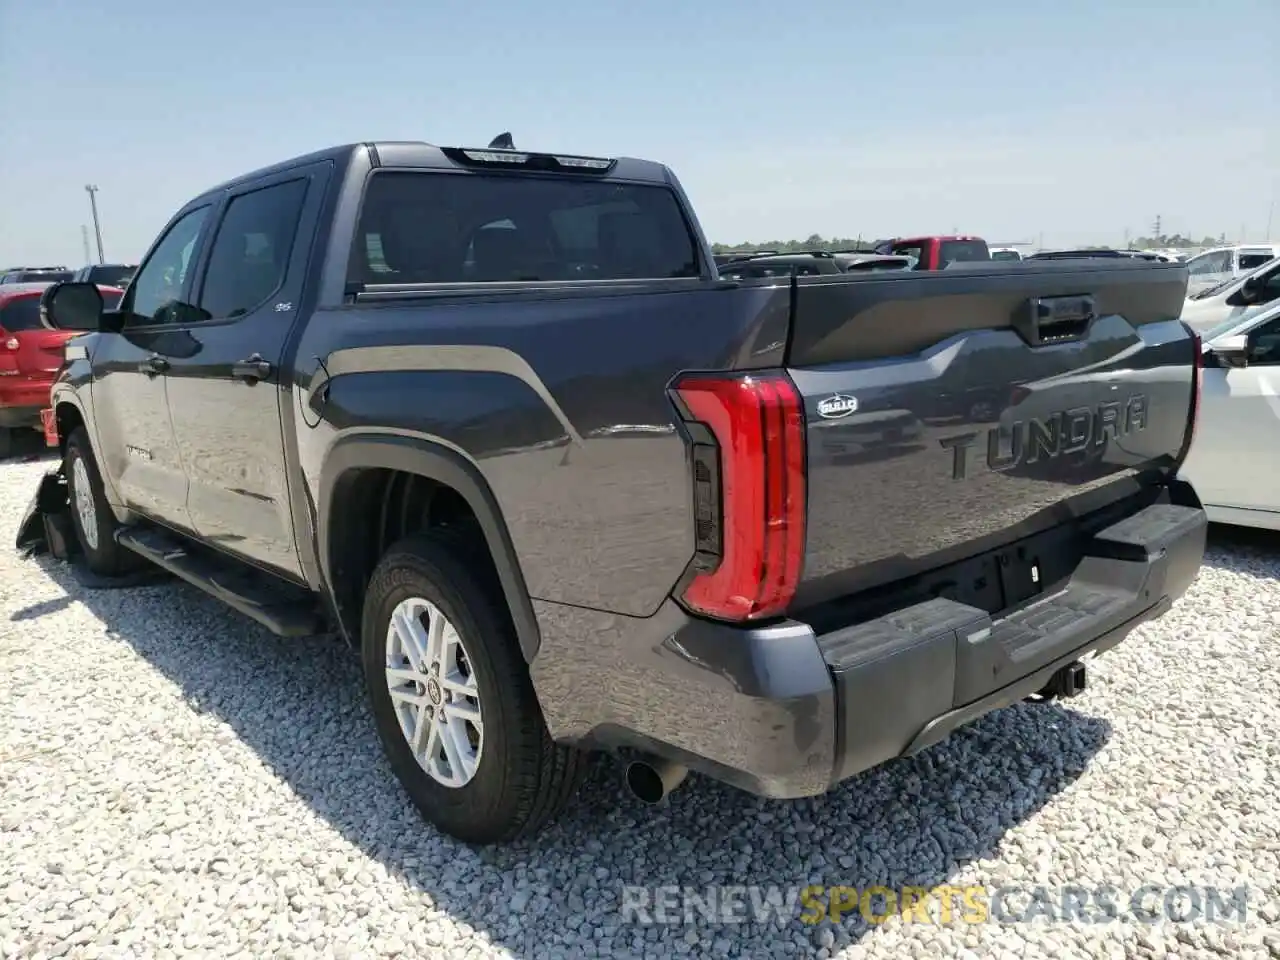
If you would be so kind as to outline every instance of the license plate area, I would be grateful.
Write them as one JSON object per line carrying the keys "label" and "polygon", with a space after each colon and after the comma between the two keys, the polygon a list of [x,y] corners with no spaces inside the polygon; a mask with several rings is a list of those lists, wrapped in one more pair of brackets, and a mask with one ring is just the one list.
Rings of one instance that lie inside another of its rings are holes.
{"label": "license plate area", "polygon": [[1044,569],[1036,543],[1032,542],[999,551],[994,559],[1002,593],[1002,610],[1018,606],[1044,592]]}

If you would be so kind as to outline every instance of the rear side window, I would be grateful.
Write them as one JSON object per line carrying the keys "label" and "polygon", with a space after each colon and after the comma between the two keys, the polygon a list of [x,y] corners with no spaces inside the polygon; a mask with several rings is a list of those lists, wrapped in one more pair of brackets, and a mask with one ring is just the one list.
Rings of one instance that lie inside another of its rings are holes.
{"label": "rear side window", "polygon": [[992,259],[989,250],[985,242],[978,240],[976,241],[943,241],[940,245],[940,259],[942,267],[955,262],[963,262],[986,261]]}
{"label": "rear side window", "polygon": [[39,317],[39,296],[27,296],[10,300],[0,308],[0,328],[8,332],[42,329]]}
{"label": "rear side window", "polygon": [[674,193],[666,187],[550,177],[398,172],[375,173],[368,186],[352,253],[348,279],[357,283],[491,283],[685,278],[699,276],[697,249]]}
{"label": "rear side window", "polygon": [[212,246],[199,304],[214,319],[234,318],[247,314],[265,301],[283,284],[300,218],[307,181],[300,178],[233,197],[219,226]]}

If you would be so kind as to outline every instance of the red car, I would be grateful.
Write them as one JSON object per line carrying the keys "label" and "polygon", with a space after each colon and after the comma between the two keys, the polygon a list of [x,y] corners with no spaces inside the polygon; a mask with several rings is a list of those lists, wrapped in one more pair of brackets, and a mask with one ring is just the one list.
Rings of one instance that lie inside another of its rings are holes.
{"label": "red car", "polygon": [[[16,283],[0,285],[0,457],[11,453],[14,431],[24,429],[42,430],[41,410],[49,404],[51,386],[63,361],[63,344],[79,332],[46,329],[39,320],[39,302],[49,283]],[[106,307],[110,309],[117,305],[122,294],[119,288],[99,286]]]}

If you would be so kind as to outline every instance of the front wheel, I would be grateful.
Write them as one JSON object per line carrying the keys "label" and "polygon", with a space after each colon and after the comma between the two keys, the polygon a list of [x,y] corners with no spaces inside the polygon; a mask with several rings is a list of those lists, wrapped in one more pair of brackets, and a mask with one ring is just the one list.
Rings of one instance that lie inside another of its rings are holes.
{"label": "front wheel", "polygon": [[141,561],[134,554],[119,545],[114,538],[118,525],[105,496],[103,485],[86,432],[82,427],[75,429],[67,439],[62,468],[68,484],[72,520],[80,547],[92,572],[101,576],[113,577],[135,570]]}
{"label": "front wheel", "polygon": [[585,754],[550,740],[506,607],[491,578],[476,575],[462,560],[464,554],[446,540],[417,535],[392,546],[375,570],[366,593],[362,626],[364,671],[377,730],[393,770],[424,818],[446,833],[469,844],[503,843],[535,831],[563,810],[585,771]]}

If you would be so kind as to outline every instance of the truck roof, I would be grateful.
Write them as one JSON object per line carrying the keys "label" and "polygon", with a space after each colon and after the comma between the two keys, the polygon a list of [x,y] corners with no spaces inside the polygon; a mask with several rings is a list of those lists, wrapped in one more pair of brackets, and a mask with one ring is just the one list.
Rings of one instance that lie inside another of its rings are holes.
{"label": "truck roof", "polygon": [[[450,170],[469,169],[449,157],[446,151],[463,150],[480,153],[503,153],[500,149],[481,146],[452,147],[440,146],[420,141],[366,141],[335,146],[294,157],[241,175],[204,191],[199,199],[222,192],[233,187],[293,168],[327,160],[345,164],[356,151],[369,150],[376,166]],[[612,179],[657,183],[671,183],[674,179],[668,167],[659,162],[626,157],[611,158],[590,157],[570,152],[516,150],[512,153],[611,161],[612,166],[600,176]]]}

